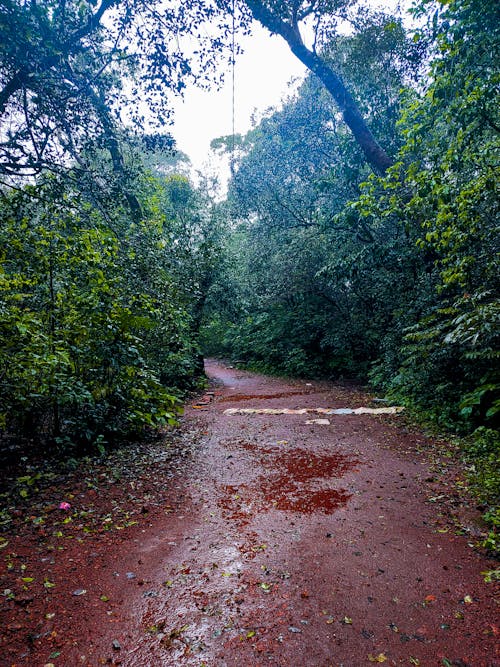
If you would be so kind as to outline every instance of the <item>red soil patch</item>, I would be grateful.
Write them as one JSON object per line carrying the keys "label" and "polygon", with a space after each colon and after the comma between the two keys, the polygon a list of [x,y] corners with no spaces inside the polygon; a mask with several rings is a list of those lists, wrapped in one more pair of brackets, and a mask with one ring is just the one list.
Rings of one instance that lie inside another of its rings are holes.
{"label": "red soil patch", "polygon": [[287,398],[292,396],[303,395],[311,392],[305,391],[288,391],[290,392],[285,392],[269,394],[258,394],[254,395],[244,394],[234,394],[226,396],[221,396],[220,402],[235,402],[259,400],[265,400]]}

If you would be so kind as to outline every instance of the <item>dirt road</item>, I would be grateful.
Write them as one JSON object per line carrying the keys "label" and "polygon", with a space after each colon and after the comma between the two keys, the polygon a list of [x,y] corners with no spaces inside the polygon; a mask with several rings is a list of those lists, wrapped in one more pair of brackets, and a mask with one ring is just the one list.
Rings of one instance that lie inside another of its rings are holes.
{"label": "dirt road", "polygon": [[[66,573],[66,584],[47,591],[44,604],[39,609],[38,635],[16,657],[6,651],[3,665],[120,665],[130,667],[188,666],[207,667],[356,667],[368,664],[491,667],[500,665],[498,653],[498,607],[494,599],[494,584],[485,584],[481,572],[498,567],[471,548],[471,535],[458,535],[446,515],[446,477],[439,482],[426,456],[416,450],[427,447],[424,437],[404,430],[397,416],[359,414],[226,414],[229,408],[356,408],[367,405],[367,397],[356,390],[319,383],[274,379],[232,369],[212,361],[206,364],[215,389],[210,403],[188,407],[183,427],[197,445],[178,475],[162,481],[162,470],[152,462],[148,474],[165,489],[161,503],[144,509],[147,519],[107,538],[105,545],[96,538],[70,547],[52,561],[50,575],[56,583]],[[331,423],[306,423],[319,417]],[[52,643],[46,638],[52,627]]]}

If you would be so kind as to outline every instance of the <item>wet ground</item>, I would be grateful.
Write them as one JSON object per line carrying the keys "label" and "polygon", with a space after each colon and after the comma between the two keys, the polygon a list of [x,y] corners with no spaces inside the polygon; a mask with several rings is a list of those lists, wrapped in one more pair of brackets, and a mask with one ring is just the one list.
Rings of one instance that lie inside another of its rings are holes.
{"label": "wet ground", "polygon": [[[329,414],[329,424],[305,424],[310,414],[224,414],[228,408],[343,408],[374,407],[367,396],[352,388],[302,381],[286,381],[243,372],[210,360],[206,365],[213,392],[186,410],[183,428],[193,445],[187,458],[167,475],[160,457],[150,460],[135,521],[118,529],[54,546],[54,535],[38,538],[36,550],[17,536],[3,552],[9,552],[11,576],[43,579],[43,595],[4,595],[3,665],[121,665],[129,667],[185,666],[210,667],[354,667],[371,664],[473,667],[498,667],[498,611],[493,584],[486,584],[480,572],[498,567],[475,550],[472,533],[460,534],[443,509],[450,480],[435,474],[425,438],[403,427],[400,416],[357,414]],[[134,480],[126,477],[112,486],[114,494],[137,496]],[[88,503],[86,492],[72,502]],[[19,559],[28,566],[20,572]]]}

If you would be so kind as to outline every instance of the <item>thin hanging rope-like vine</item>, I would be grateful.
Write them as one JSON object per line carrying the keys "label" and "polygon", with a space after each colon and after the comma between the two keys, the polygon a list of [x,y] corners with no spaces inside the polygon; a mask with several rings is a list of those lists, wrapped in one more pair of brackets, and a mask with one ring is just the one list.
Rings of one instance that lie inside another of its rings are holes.
{"label": "thin hanging rope-like vine", "polygon": [[235,152],[235,31],[236,27],[235,14],[235,0],[232,0],[232,53],[231,62],[232,84],[232,99],[231,103],[232,123],[231,148],[230,168],[232,176],[234,174]]}

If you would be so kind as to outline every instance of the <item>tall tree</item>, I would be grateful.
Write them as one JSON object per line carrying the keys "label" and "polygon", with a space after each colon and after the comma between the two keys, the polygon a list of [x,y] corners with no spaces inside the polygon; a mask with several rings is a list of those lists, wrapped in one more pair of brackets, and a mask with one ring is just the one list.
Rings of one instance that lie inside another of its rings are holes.
{"label": "tall tree", "polygon": [[[181,93],[188,80],[204,83],[215,78],[216,65],[226,42],[230,20],[225,5],[217,0],[189,0],[180,4],[174,0],[146,2],[142,0],[45,0],[30,3],[19,0],[6,0],[0,4],[0,118],[3,130],[0,139],[0,174],[8,182],[38,175],[45,169],[62,170],[76,161],[82,171],[90,168],[85,156],[91,148],[104,148],[110,153],[114,170],[123,187],[123,195],[136,219],[140,218],[141,212],[130,181],[130,173],[120,147],[124,121],[144,132],[146,105],[151,112],[147,122],[163,129],[169,117],[170,94]],[[194,43],[198,51],[195,59],[191,54]]]}
{"label": "tall tree", "polygon": [[[376,174],[383,175],[392,163],[392,159],[376,139],[359,110],[359,106],[333,64],[328,61],[319,51],[324,35],[331,39],[338,21],[347,17],[347,11],[353,3],[349,0],[328,2],[300,0],[244,0],[252,13],[253,17],[274,34],[278,34],[285,40],[296,57],[313,73],[318,77],[332,96],[341,112],[343,118],[363,152],[366,160]],[[314,23],[314,43],[310,49],[306,44],[302,32],[307,19]]]}
{"label": "tall tree", "polygon": [[500,58],[500,5],[479,0],[442,0],[437,13],[434,5],[424,1],[416,4],[416,9],[429,19],[426,38],[433,42],[435,52],[425,93],[408,105],[399,124],[407,140],[400,152],[399,175],[384,180],[384,191],[377,187],[372,192],[372,214],[380,218],[403,213],[404,224],[419,234],[418,244],[427,258],[436,280],[433,301],[422,313],[418,323],[410,334],[399,382],[416,402],[446,422],[447,413],[442,406],[447,404],[451,421],[466,418],[466,423],[494,423],[500,417],[499,336],[499,185],[500,119],[498,62]]}

